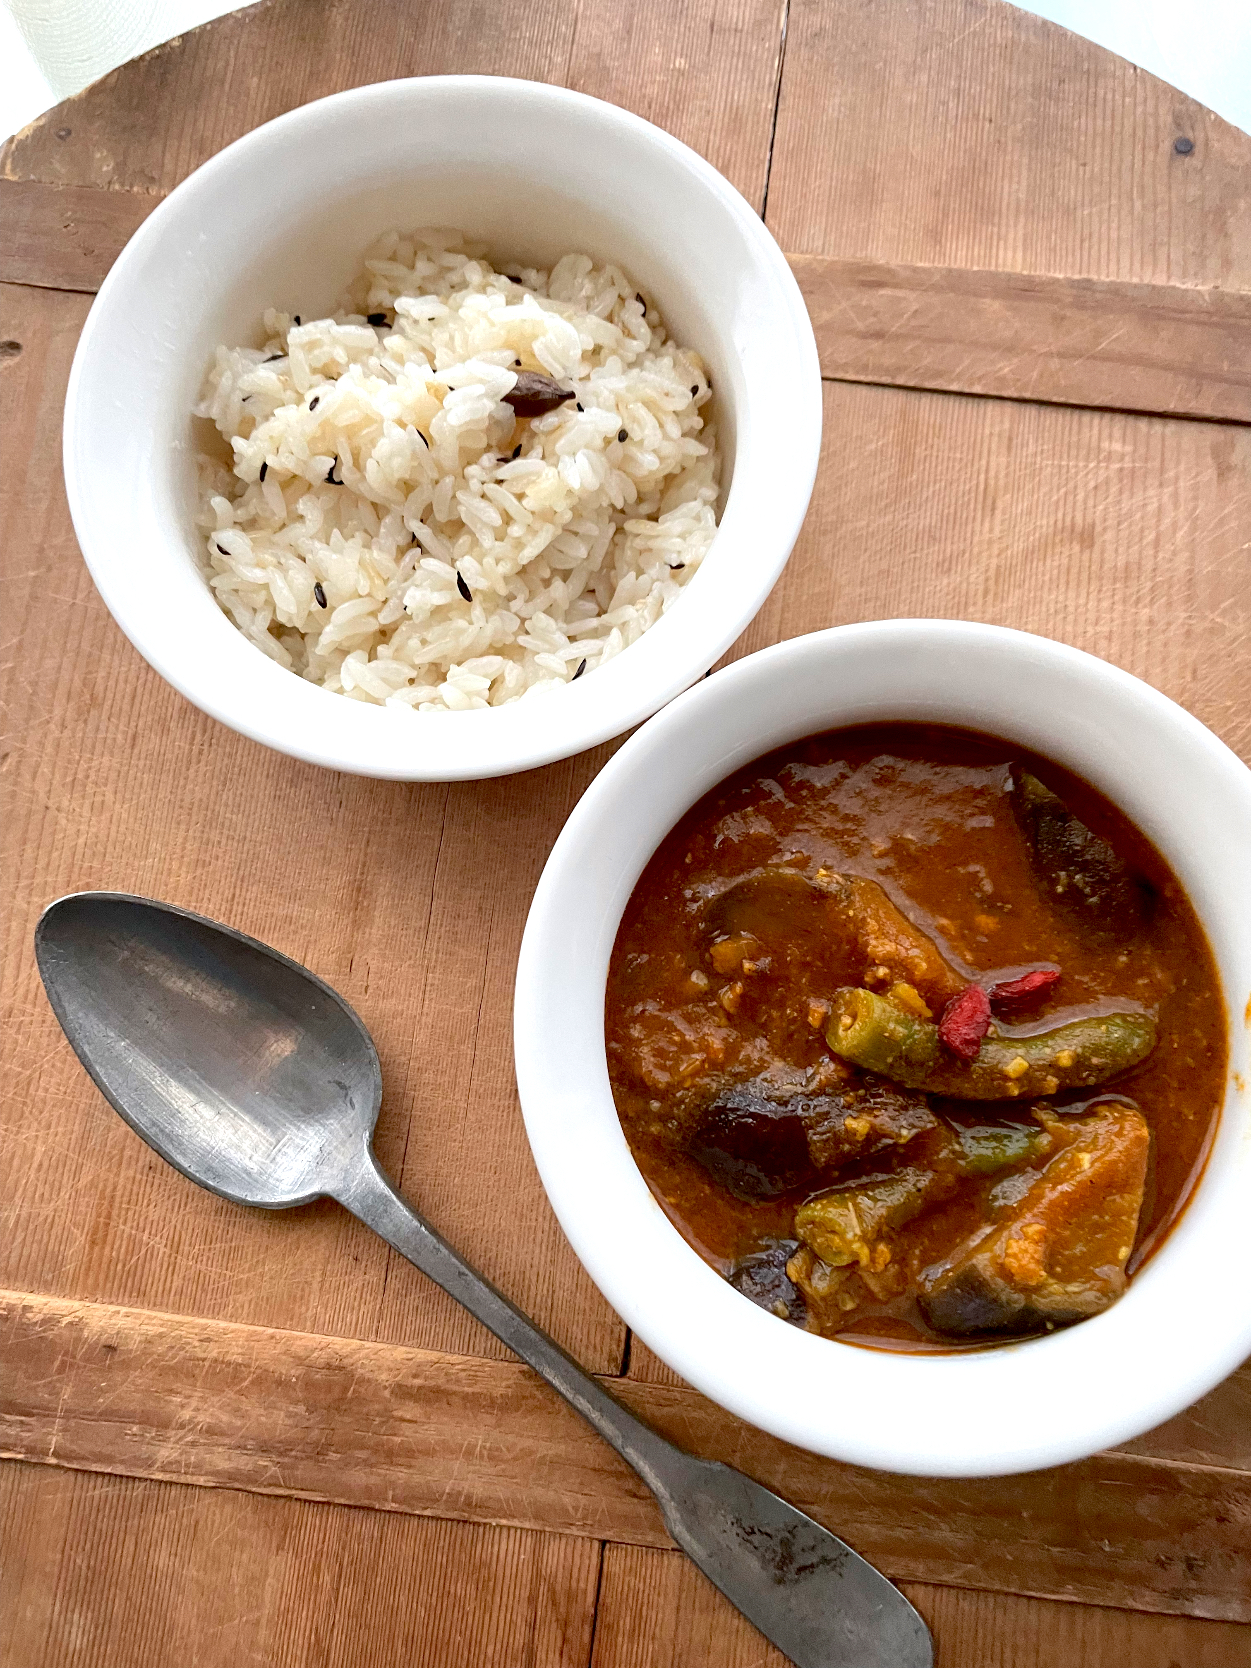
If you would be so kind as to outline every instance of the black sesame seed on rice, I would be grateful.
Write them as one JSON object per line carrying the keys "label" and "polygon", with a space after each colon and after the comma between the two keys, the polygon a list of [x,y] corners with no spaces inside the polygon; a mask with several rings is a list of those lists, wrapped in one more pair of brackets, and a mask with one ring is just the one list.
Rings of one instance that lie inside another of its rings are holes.
{"label": "black sesame seed on rice", "polygon": [[[520,440],[514,438],[513,447],[492,445],[480,434],[477,443],[483,448],[481,457],[461,463],[462,477],[472,490],[483,491],[483,484],[501,477],[499,485],[512,487],[514,483],[506,478],[512,472],[505,467],[512,461],[523,459],[542,459],[545,449],[541,442],[526,453],[525,438],[527,431],[524,419],[534,414],[525,412],[515,426],[523,431]],[[432,595],[424,591],[424,586],[415,588],[423,594],[421,600],[410,601],[404,594],[410,587],[408,576],[423,565],[422,560],[429,547],[422,547],[425,534],[411,531],[412,527],[422,525],[414,522],[406,528],[402,519],[395,531],[401,535],[388,548],[393,549],[397,594],[404,611],[400,619],[410,616],[419,618],[430,609],[438,594],[437,589]],[[372,311],[367,307],[364,315],[357,310],[354,315],[358,324],[367,322],[372,329],[377,355],[383,356],[370,363],[384,363],[383,368],[387,375],[398,374],[398,368],[386,360],[386,346],[393,333],[404,328],[407,321],[394,304],[376,303]],[[335,454],[323,479],[324,483],[336,486],[336,499],[329,502],[337,502],[345,515],[350,501],[354,503],[364,484],[355,449],[350,445],[348,454]],[[494,295],[508,306],[525,301],[525,296],[512,297],[510,292],[513,287],[524,288],[528,294],[529,277],[521,274],[486,273],[486,281],[473,287],[482,298],[481,305],[488,305],[491,281],[503,288],[497,288]],[[286,368],[280,374],[286,387],[285,379],[293,373],[299,350],[290,348],[290,337],[302,323],[302,315],[288,315],[288,329],[286,333],[279,331],[269,338],[281,344],[267,355],[262,350],[262,361],[268,365],[286,361]],[[292,465],[282,464],[277,456],[271,462],[265,450],[257,467],[258,473],[251,478],[253,484],[266,485],[271,468],[281,473],[281,481],[276,477],[276,488],[282,495],[290,481],[303,490],[298,471],[292,476]],[[497,359],[500,367],[511,366],[523,383],[528,383],[530,371],[538,372],[539,367],[534,358],[516,354],[508,357],[506,347],[504,352],[486,357]],[[607,401],[594,401],[589,406],[577,395],[576,387],[563,382],[558,386],[565,400],[574,402],[576,414],[594,414],[598,420],[604,408],[611,414],[613,406]],[[458,598],[470,607],[472,616],[477,617],[477,594],[467,576],[459,568],[458,561],[450,563]],[[618,414],[619,429],[601,430],[600,446],[617,440],[619,453],[636,442],[632,432]],[[634,298],[640,309],[640,322],[647,322],[652,308],[651,300],[641,291],[619,294],[609,317],[618,317],[624,301]],[[329,614],[328,587],[317,576],[310,561],[309,570],[314,572],[314,585],[309,588],[308,600],[317,611]],[[690,388],[689,404],[706,403],[712,391],[710,378],[702,373]],[[568,659],[562,656],[566,680],[573,681],[584,676],[589,669],[589,657],[581,657],[570,667]],[[218,540],[207,542],[210,553],[222,555],[225,570],[235,566],[234,547],[225,545]],[[691,566],[680,557],[680,551],[686,540],[674,540],[678,546],[668,558],[661,557],[668,571],[678,573]],[[319,383],[312,391],[305,390],[303,410],[315,415],[323,402]],[[410,433],[420,435],[422,445],[431,454],[427,462],[433,462],[434,437],[425,435],[417,426],[413,416],[406,425]],[[318,627],[311,614],[300,622],[311,646],[325,626]],[[269,517],[264,508],[265,496],[263,492],[259,498],[253,499],[248,494],[248,502],[256,507],[251,512],[267,525]],[[319,441],[310,428],[306,433],[305,453],[319,453],[326,440]],[[300,428],[295,405],[287,405],[285,421],[295,418],[291,428],[296,431]],[[327,414],[328,420],[337,430],[342,406],[336,405]],[[342,465],[350,456],[354,466],[353,482],[347,483]],[[646,437],[641,435],[637,443],[640,453],[648,457]],[[238,491],[243,492],[246,469],[241,466],[237,483]],[[240,359],[246,370],[258,363],[248,354]],[[684,426],[699,426],[698,414],[689,414]],[[242,521],[237,525],[232,521],[228,530],[233,531],[250,526],[249,522]],[[404,546],[401,536],[404,530],[410,530],[410,546]],[[323,326],[315,319],[310,327],[315,336]],[[619,458],[615,467],[630,469],[629,461]],[[262,398],[262,389],[251,392],[251,399]],[[320,380],[328,385],[334,380],[334,376],[323,376]],[[674,366],[671,358],[668,367],[671,380]],[[541,277],[535,280],[540,289],[545,288]],[[535,378],[540,381],[555,383],[553,378]],[[275,450],[285,457],[287,453],[275,445]],[[252,414],[254,422],[266,414]],[[444,565],[431,562],[426,565],[432,568]],[[489,601],[483,608],[495,607],[494,601]],[[280,511],[284,508],[280,497],[277,506]],[[628,321],[622,320],[623,328],[629,329]],[[236,385],[235,397],[237,403],[240,397]],[[284,399],[299,390],[291,389]],[[657,473],[663,475],[667,472],[661,467]],[[652,575],[656,573],[653,556]],[[441,525],[432,518],[432,526]],[[449,569],[445,565],[443,569],[445,577]],[[488,576],[484,575],[484,584],[488,584]],[[501,427],[497,426],[495,432],[501,432]],[[483,570],[475,566],[475,573]],[[689,360],[684,368],[690,369]],[[644,561],[639,567],[647,567]],[[445,602],[449,600],[443,592]],[[293,491],[293,497],[300,496]]]}

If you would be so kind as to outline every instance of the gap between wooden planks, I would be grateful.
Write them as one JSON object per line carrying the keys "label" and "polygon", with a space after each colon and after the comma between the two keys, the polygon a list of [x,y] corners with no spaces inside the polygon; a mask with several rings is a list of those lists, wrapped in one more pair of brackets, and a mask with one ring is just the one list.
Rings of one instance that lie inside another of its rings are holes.
{"label": "gap between wooden planks", "polygon": [[[829,257],[820,253],[787,256],[804,295],[816,335],[823,376],[831,379],[1251,424],[1251,292]],[[126,242],[161,198],[135,191],[0,180],[0,220],[4,223],[0,281],[94,293]]]}
{"label": "gap between wooden planks", "polygon": [[[0,1458],[532,1529],[652,1547],[671,1546],[654,1502],[636,1476],[529,1369],[514,1363],[21,1293],[0,1293]],[[842,1534],[892,1577],[1233,1621],[1251,1621],[1251,1451],[1240,1451],[1251,1410],[1251,1373],[1244,1368],[1217,1391],[1230,1443],[1214,1453],[1211,1407],[1197,1425],[1184,1415],[1137,1445],[1057,1470],[1028,1476],[954,1481],[896,1476],[818,1459],[748,1427],[688,1388],[612,1379],[613,1389],[634,1411],[685,1448],[740,1466]]]}

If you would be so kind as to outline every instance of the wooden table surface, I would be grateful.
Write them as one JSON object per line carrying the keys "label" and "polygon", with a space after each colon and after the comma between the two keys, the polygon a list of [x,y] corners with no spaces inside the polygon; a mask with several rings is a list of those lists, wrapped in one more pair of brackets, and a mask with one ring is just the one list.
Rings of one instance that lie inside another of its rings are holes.
{"label": "wooden table surface", "polygon": [[1251,759],[1251,140],[1178,93],[1086,42],[992,0],[268,0],[130,63],[12,140],[0,159],[4,485],[5,1082],[0,1249],[0,1660],[9,1668],[391,1667],[729,1668],[782,1662],[674,1549],[641,1486],[563,1405],[473,1322],[335,1206],[250,1215],[193,1189],[148,1152],[93,1092],[42,1000],[30,929],[46,901],[75,887],[132,888],[220,917],[301,959],[345,993],[378,1039],[386,1083],[379,1154],[413,1200],[525,1308],[660,1428],[777,1485],[899,1579],[935,1629],[941,1668],[1231,1668],[1251,1662],[1251,1367],[1170,1424],[1115,1452],[1044,1474],[969,1482],[897,1478],[814,1459],[747,1428],[682,1384],[623,1328],[576,1263],[548,1208],[526,1147],[510,1067],[510,981],[530,892],[562,821],[612,747],[508,780],[448,786],[373,782],[327,773],[263,750],[196,712],[138,659],[101,606],[76,549],[62,490],[59,435],[65,378],[91,295],[131,230],[186,173],[237,135],[309,98],[387,76],[476,70],[560,82],[634,109],[701,150],[762,211],[805,285],[826,372],[823,462],[806,527],[786,574],[732,656],[831,623],[903,615],[962,616],[1027,628],[1089,649],[1151,681]]}

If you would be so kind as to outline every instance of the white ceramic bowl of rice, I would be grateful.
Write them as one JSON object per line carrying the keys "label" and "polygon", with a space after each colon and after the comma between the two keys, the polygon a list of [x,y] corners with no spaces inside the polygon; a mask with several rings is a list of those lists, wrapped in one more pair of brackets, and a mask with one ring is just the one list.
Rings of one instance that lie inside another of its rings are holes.
{"label": "white ceramic bowl of rice", "polygon": [[[443,780],[501,775],[572,754],[629,729],[704,674],[755,615],[788,558],[812,492],[820,440],[820,377],[811,325],[784,256],[749,206],[706,162],[658,128],[598,100],[540,84],[477,76],[397,81],[353,90],[299,109],[245,136],[188,178],[143,224],[106,278],[83,331],[67,394],[64,469],[76,532],[97,586],[121,628],[158,672],[205,711],[252,738],[310,762],[384,778]],[[540,415],[514,409],[536,375],[569,397]]]}

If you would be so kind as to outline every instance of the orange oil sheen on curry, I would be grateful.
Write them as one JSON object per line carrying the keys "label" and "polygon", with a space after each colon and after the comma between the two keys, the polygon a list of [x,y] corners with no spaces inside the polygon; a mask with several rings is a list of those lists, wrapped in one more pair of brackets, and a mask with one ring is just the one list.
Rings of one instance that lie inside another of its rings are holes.
{"label": "orange oil sheen on curry", "polygon": [[611,1083],[624,1130],[649,1185],[686,1239],[746,1296],[784,1319],[830,1337],[897,1348],[961,1348],[1066,1326],[1107,1309],[1174,1222],[1201,1170],[1222,1102],[1228,1040],[1217,972],[1199,921],[1164,860],[1115,806],[1060,768],[992,738],[937,726],[899,724],[838,731],[795,743],[739,771],[697,804],[660,845],[635,889],[620,926],[607,983],[606,1030]]}

